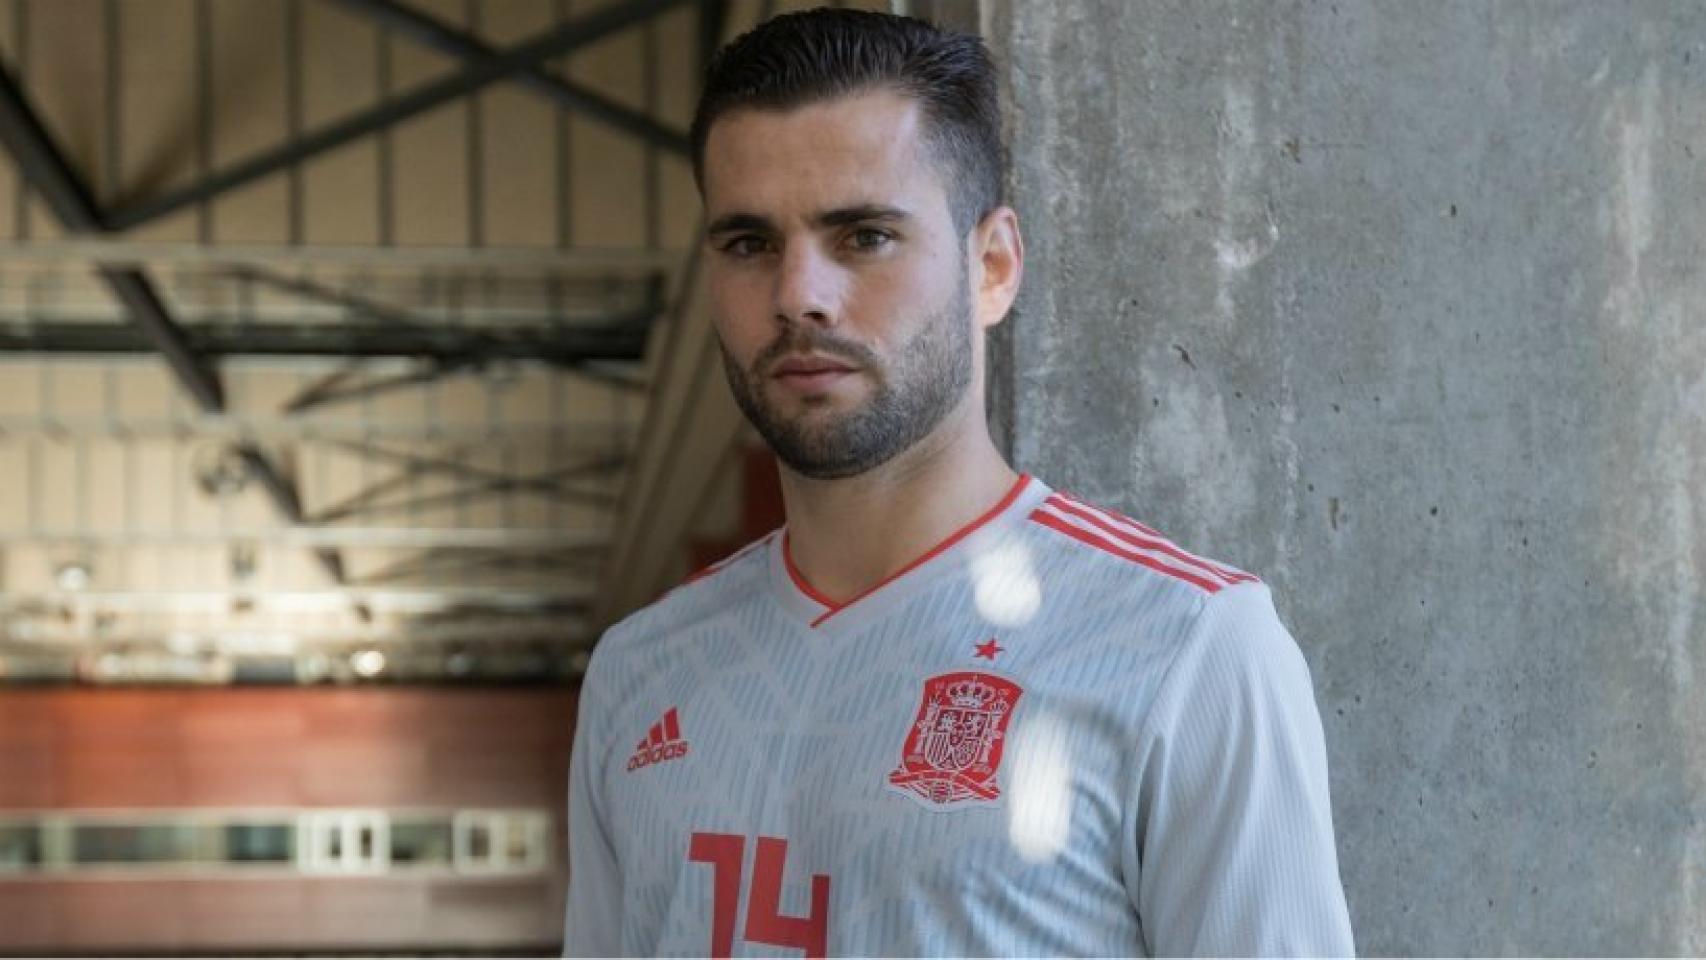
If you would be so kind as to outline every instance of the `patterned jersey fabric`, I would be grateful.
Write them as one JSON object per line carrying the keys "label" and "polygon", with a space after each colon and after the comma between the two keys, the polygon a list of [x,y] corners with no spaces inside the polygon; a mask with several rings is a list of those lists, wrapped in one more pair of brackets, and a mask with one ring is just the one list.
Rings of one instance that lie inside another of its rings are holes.
{"label": "patterned jersey fabric", "polygon": [[568,955],[1350,955],[1354,947],[1336,861],[1323,737],[1307,666],[1257,577],[1189,554],[1145,527],[1022,478],[999,506],[900,573],[845,605],[818,596],[790,564],[785,529],[764,538],[611,629],[598,646],[583,688],[569,784],[570,873],[565,950]]}

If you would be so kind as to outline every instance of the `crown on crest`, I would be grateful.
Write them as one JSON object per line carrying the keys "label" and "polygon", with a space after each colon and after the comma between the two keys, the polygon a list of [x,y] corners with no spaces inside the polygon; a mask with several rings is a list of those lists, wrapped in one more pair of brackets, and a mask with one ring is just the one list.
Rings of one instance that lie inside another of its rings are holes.
{"label": "crown on crest", "polygon": [[980,680],[968,679],[954,682],[947,687],[948,700],[955,706],[966,708],[983,708],[998,695],[994,687]]}

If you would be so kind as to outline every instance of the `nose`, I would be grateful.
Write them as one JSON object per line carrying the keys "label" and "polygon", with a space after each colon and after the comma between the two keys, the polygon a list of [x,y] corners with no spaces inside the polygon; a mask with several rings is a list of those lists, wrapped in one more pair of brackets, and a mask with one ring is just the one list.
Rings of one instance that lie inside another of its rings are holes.
{"label": "nose", "polygon": [[842,281],[841,270],[810,243],[794,243],[787,246],[781,259],[776,277],[775,306],[777,320],[790,325],[809,324],[832,327],[838,323]]}

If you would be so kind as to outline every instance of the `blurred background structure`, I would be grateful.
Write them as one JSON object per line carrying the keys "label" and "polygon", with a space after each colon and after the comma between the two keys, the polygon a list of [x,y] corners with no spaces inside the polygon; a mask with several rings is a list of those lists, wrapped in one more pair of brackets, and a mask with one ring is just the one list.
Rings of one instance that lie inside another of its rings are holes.
{"label": "blurred background structure", "polygon": [[0,3],[0,742],[0,953],[556,952],[564,885],[564,793],[578,679],[600,628],[780,518],[772,466],[754,454],[723,384],[694,284],[698,202],[686,157],[687,129],[708,52],[769,13],[802,5],[749,0],[5,0]]}

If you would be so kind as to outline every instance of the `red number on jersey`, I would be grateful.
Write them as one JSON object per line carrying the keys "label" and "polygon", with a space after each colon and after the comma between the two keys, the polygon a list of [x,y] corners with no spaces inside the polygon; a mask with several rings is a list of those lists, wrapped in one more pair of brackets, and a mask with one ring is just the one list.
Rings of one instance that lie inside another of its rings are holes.
{"label": "red number on jersey", "polygon": [[755,868],[746,921],[746,939],[752,942],[803,949],[808,957],[825,957],[827,950],[827,922],[829,906],[829,878],[825,875],[813,875],[811,883],[811,907],[808,917],[791,917],[780,914],[782,877],[786,855],[786,840],[760,836],[757,845]]}
{"label": "red number on jersey", "polygon": [[[803,950],[808,957],[826,956],[830,880],[825,874],[812,876],[810,914],[804,918],[781,914],[781,889],[788,842],[779,838],[759,837],[757,845],[753,882],[750,890],[745,933],[745,941]],[[708,863],[714,867],[713,885],[711,957],[722,958],[731,957],[744,855],[744,836],[696,832],[690,839],[689,860]]]}
{"label": "red number on jersey", "polygon": [[723,834],[695,833],[691,838],[689,857],[692,861],[710,863],[714,866],[712,939],[709,955],[714,958],[726,958],[731,957],[742,868],[744,837]]}

